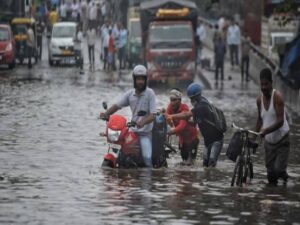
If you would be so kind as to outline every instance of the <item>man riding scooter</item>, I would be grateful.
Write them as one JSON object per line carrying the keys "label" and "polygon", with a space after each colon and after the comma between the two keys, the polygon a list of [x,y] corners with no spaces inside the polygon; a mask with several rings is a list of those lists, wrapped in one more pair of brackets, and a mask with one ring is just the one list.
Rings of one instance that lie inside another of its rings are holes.
{"label": "man riding scooter", "polygon": [[[106,118],[120,109],[126,106],[130,106],[132,113],[132,121],[136,123],[136,127],[130,128],[136,133],[139,138],[144,163],[146,167],[152,167],[152,135],[153,121],[154,121],[157,108],[156,105],[156,97],[154,91],[150,88],[147,87],[147,69],[142,65],[137,65],[133,70],[132,76],[133,76],[134,89],[129,90],[117,103],[113,105],[105,112],[100,114],[100,118]],[[142,117],[141,114],[145,114]]]}

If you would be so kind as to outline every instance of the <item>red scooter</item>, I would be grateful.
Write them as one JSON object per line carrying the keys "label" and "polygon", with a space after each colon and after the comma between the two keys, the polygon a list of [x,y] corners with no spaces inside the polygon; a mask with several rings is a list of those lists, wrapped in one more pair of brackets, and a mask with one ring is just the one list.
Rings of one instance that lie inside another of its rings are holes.
{"label": "red scooter", "polygon": [[[141,149],[138,136],[134,132],[130,130],[130,127],[134,127],[137,124],[134,122],[127,122],[126,118],[121,115],[116,114],[109,116],[109,118],[100,118],[107,121],[106,132],[101,136],[106,136],[107,140],[109,144],[108,152],[104,155],[104,159],[102,165],[103,167],[120,168],[135,168],[144,166],[143,157],[142,159]],[[166,158],[168,157],[169,153],[176,150],[166,143],[167,133],[167,126],[165,118],[162,113],[157,113],[154,123],[152,134],[152,159],[153,167],[157,168],[160,167],[167,167],[167,162]],[[147,112],[142,111],[138,112],[138,116],[145,116]],[[104,101],[103,108],[107,110],[107,105]],[[172,150],[165,150],[167,146]]]}

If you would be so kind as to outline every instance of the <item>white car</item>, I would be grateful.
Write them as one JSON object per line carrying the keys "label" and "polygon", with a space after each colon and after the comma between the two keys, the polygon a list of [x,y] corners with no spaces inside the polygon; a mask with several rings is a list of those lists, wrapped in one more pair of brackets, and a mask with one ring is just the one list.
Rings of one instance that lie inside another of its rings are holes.
{"label": "white car", "polygon": [[74,42],[74,40],[76,36],[76,30],[77,24],[74,22],[58,22],[53,25],[53,27],[50,41],[49,46],[49,54],[48,58],[50,66],[51,64],[52,66],[54,62],[59,62],[64,60],[72,61],[70,60],[75,59]]}

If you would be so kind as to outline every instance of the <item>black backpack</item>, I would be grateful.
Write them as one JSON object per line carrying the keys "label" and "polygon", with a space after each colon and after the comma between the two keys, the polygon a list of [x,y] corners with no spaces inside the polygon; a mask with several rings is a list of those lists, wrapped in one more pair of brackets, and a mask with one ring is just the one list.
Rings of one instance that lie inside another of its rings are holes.
{"label": "black backpack", "polygon": [[215,127],[219,132],[224,133],[227,131],[227,126],[226,119],[222,110],[218,108],[212,104],[208,102],[208,100],[202,97],[201,102],[208,104],[209,108],[213,115],[214,119],[214,121],[210,121],[206,119],[204,121],[211,125]]}
{"label": "black backpack", "polygon": [[234,133],[232,138],[231,139],[226,152],[226,156],[231,160],[235,162],[238,156],[241,152],[243,147],[242,133],[239,131],[238,131]]}

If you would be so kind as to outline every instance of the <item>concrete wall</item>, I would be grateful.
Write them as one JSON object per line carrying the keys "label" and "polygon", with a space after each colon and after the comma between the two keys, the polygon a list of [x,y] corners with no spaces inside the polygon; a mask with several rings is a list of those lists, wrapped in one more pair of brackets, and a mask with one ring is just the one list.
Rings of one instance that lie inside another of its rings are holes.
{"label": "concrete wall", "polygon": [[[277,75],[276,71],[277,67],[276,64],[266,57],[258,48],[253,45],[252,50],[250,55],[250,59],[249,72],[252,79],[259,85],[259,76],[260,72],[263,68],[267,67],[271,68],[273,72],[274,88],[280,90],[283,95],[288,108],[299,115],[300,115],[300,90],[295,90],[291,88],[283,81],[281,77]],[[212,40],[213,34],[213,26],[209,22],[204,19],[202,20],[206,26],[206,37],[204,41],[205,46],[212,50],[213,48],[213,44]],[[228,58],[228,53],[227,56]]]}

